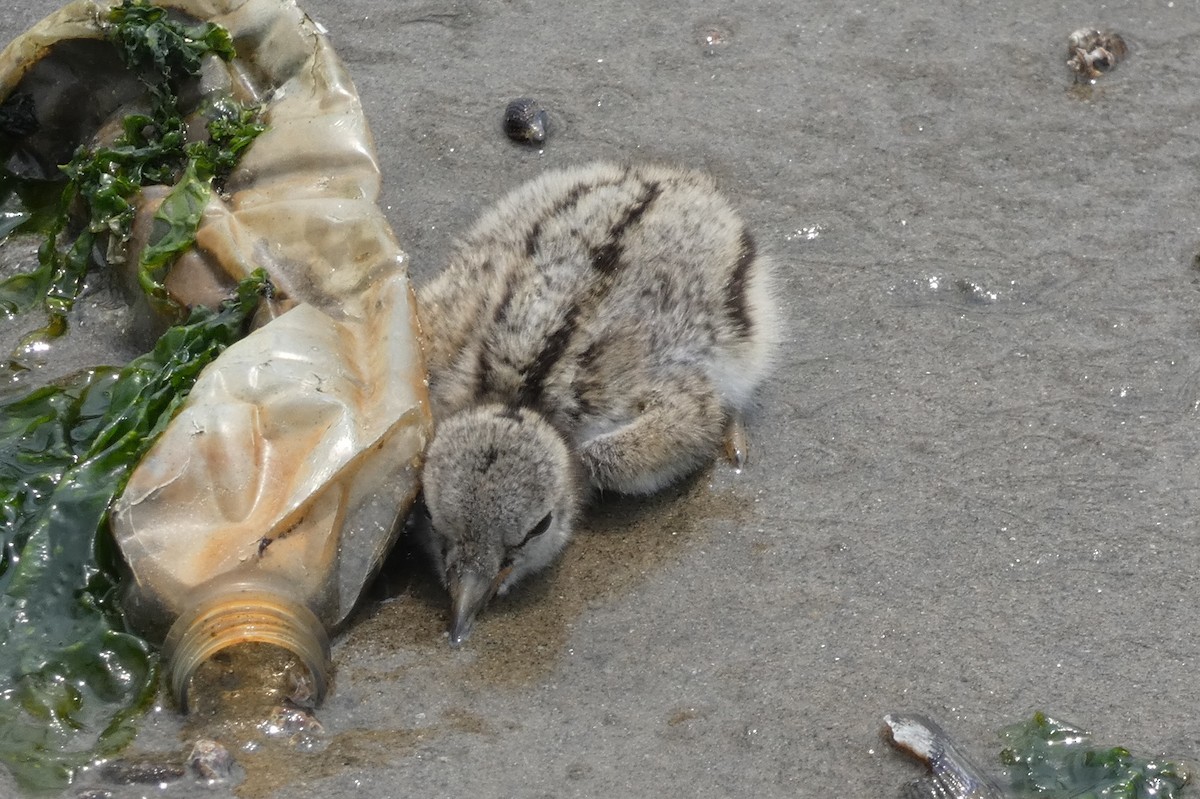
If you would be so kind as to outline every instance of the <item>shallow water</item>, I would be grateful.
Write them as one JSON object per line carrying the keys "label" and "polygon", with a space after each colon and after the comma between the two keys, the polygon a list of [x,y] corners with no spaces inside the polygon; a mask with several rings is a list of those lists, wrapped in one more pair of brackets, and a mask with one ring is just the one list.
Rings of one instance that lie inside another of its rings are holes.
{"label": "shallow water", "polygon": [[[742,2],[719,10],[692,2],[582,4],[346,1],[308,3],[356,80],[379,146],[386,180],[383,203],[421,283],[438,269],[454,236],[494,197],[545,168],[597,158],[670,160],[710,170],[780,266],[779,295],[789,332],[751,428],[751,462],[741,475],[722,466],[654,503],[611,509],[574,543],[561,567],[486,612],[465,648],[444,645],[445,602],[424,571],[395,572],[336,647],[337,685],[318,715],[328,738],[324,753],[239,756],[250,776],[239,790],[173,784],[165,796],[543,796],[890,796],[919,769],[879,741],[883,712],[914,708],[940,719],[972,753],[999,752],[995,730],[1045,707],[1139,750],[1194,758],[1200,748],[1195,523],[1200,493],[1200,293],[1197,141],[1200,13],[1188,3],[935,4]],[[1131,55],[1089,90],[1072,86],[1065,37],[1085,24],[1117,29],[1131,42]],[[551,111],[552,131],[543,152],[509,143],[499,125],[508,99],[536,96]],[[168,709],[153,714],[138,744],[147,749],[180,749],[189,734]],[[43,12],[41,3],[0,20],[9,39]],[[116,788],[116,799],[159,790]]]}

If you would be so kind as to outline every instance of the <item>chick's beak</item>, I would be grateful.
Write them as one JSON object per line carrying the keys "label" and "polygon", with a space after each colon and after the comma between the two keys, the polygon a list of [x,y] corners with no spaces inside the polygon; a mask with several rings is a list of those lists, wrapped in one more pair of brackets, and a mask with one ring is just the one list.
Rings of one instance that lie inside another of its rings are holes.
{"label": "chick's beak", "polygon": [[477,616],[495,592],[495,582],[474,571],[462,571],[455,569],[448,574],[448,585],[451,601],[451,625],[449,633],[451,646],[457,646],[467,639]]}

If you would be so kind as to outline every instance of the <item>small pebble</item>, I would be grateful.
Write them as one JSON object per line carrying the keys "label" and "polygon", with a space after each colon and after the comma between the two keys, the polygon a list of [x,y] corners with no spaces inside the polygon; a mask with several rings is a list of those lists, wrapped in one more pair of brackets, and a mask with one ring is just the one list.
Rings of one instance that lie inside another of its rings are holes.
{"label": "small pebble", "polygon": [[208,781],[217,781],[229,779],[232,771],[233,758],[227,749],[221,744],[213,739],[201,738],[196,741],[188,758],[189,765],[198,778]]}
{"label": "small pebble", "polygon": [[546,137],[548,118],[546,112],[538,102],[530,98],[517,98],[509,103],[505,111],[503,125],[505,134],[514,141],[525,143],[542,143]]}
{"label": "small pebble", "polygon": [[262,728],[270,736],[293,738],[302,733],[319,735],[324,732],[323,725],[309,709],[289,704],[284,704],[274,708]]}
{"label": "small pebble", "polygon": [[708,20],[696,25],[693,30],[697,41],[704,50],[706,55],[713,56],[729,45],[733,34],[732,27],[724,21]]}

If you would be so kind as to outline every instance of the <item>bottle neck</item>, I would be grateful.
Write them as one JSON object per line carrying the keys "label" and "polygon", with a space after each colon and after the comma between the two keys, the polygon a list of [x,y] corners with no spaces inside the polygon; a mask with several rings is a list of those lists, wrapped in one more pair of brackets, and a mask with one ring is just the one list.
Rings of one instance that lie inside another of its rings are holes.
{"label": "bottle neck", "polygon": [[168,633],[163,648],[172,693],[185,713],[188,708],[188,694],[195,671],[217,653],[239,644],[258,643],[276,646],[293,654],[308,671],[312,679],[313,699],[319,704],[327,689],[331,668],[329,639],[322,623],[307,606],[291,597],[286,589],[249,580],[240,580],[210,586],[200,592],[175,622]]}

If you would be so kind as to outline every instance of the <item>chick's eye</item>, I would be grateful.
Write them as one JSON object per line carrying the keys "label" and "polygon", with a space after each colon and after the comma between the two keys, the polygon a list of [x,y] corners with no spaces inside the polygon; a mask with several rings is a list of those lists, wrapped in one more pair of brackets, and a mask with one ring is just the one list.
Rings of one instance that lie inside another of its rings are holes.
{"label": "chick's eye", "polygon": [[552,521],[552,514],[548,513],[525,537],[519,546],[523,546],[531,540],[547,531]]}

